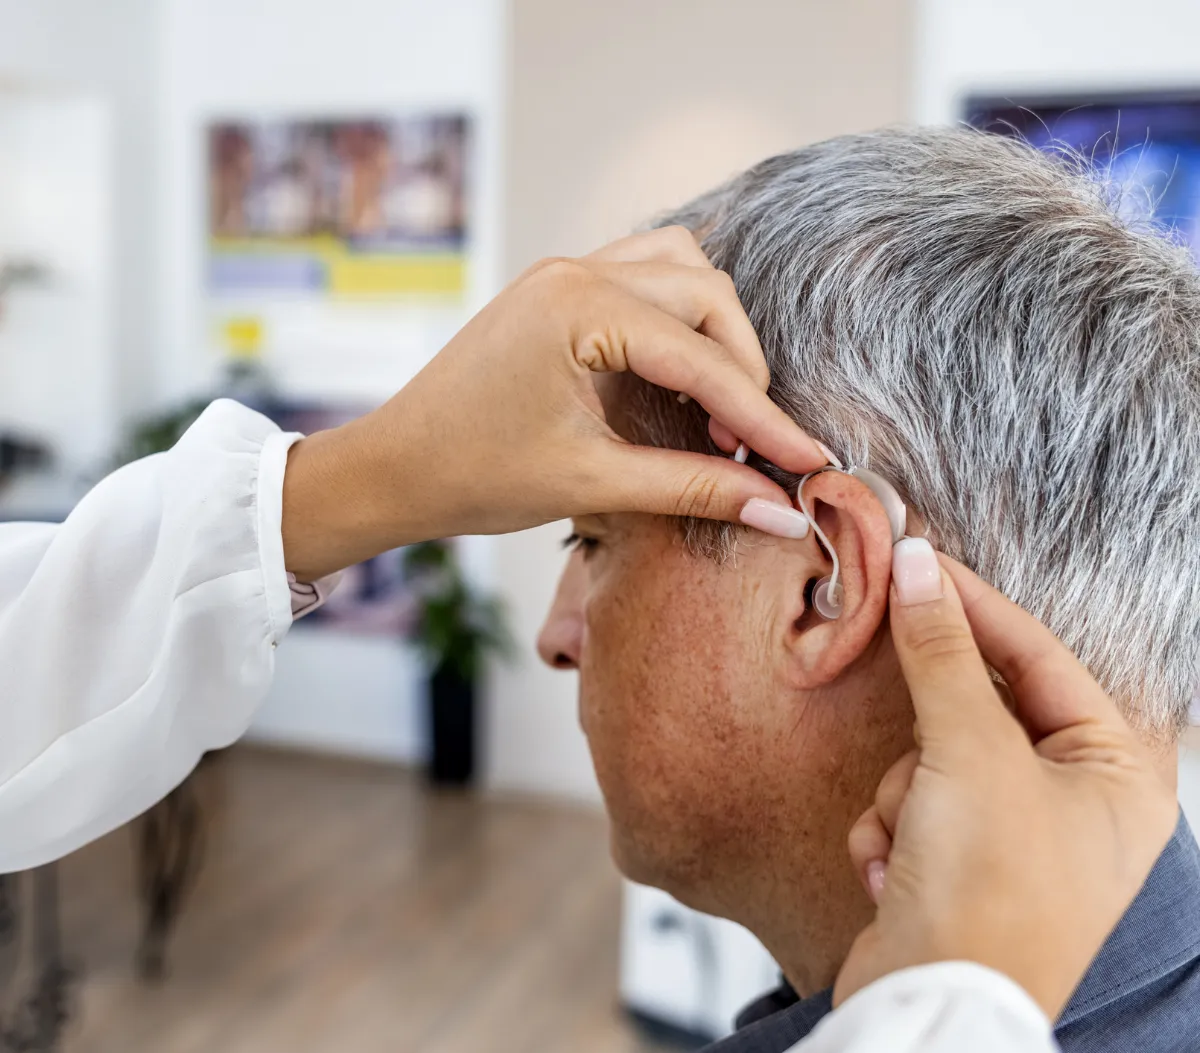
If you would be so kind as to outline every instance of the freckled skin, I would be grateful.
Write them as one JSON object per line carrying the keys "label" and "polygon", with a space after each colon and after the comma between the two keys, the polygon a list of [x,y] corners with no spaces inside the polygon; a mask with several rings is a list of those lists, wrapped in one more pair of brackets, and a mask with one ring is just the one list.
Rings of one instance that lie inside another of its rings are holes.
{"label": "freckled skin", "polygon": [[[739,921],[761,938],[801,994],[829,986],[854,937],[870,918],[871,906],[849,864],[845,837],[889,765],[911,745],[912,713],[884,627],[863,654],[834,682],[817,689],[796,687],[783,642],[795,627],[780,620],[795,582],[781,571],[781,551],[772,545],[745,545],[732,566],[688,554],[673,523],[645,515],[613,515],[602,543],[587,561],[583,608],[585,646],[579,652],[581,717],[611,819],[614,859],[631,879],[663,888],[692,907]],[[570,573],[580,573],[583,557],[575,556]]]}

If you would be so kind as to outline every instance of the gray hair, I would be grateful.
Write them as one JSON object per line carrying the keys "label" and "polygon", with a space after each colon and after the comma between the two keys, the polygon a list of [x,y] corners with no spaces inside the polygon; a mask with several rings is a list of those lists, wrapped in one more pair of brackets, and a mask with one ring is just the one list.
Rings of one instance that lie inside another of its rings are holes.
{"label": "gray hair", "polygon": [[[970,566],[1062,637],[1144,733],[1173,736],[1184,726],[1195,683],[1200,624],[1200,562],[1194,550],[1200,515],[1200,280],[1188,252],[1160,233],[1122,217],[1112,189],[1071,161],[1043,155],[1021,142],[962,129],[900,129],[838,138],[769,159],[661,220],[697,231],[712,262],[730,274],[762,342],[772,376],[771,398],[848,463],[872,468],[893,482],[927,525],[934,545]],[[628,406],[635,439],[663,446],[712,451],[702,413],[649,386],[634,386]],[[710,552],[726,551],[735,531],[690,523],[689,540]]]}

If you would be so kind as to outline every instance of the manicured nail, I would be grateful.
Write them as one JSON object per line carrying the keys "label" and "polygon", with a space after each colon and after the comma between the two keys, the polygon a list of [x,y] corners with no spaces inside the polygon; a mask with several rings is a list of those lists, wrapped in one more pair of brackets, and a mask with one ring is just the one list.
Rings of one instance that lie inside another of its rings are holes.
{"label": "manicured nail", "polygon": [[878,903],[884,887],[886,876],[886,864],[880,860],[875,860],[867,864],[866,871],[867,882],[871,897],[874,902]]}
{"label": "manicured nail", "polygon": [[943,593],[940,569],[934,549],[926,538],[903,538],[893,548],[892,574],[898,602],[902,606],[916,605],[940,599]]}
{"label": "manicured nail", "polygon": [[745,443],[739,442],[733,458],[738,464],[745,464],[749,455],[749,450]]}
{"label": "manicured nail", "polygon": [[808,536],[809,528],[808,518],[796,509],[759,498],[751,498],[744,506],[740,514],[741,522],[748,526],[774,536],[791,539],[802,539]]}
{"label": "manicured nail", "polygon": [[814,443],[830,464],[839,470],[843,469],[843,464],[826,446],[819,441],[814,439]]}

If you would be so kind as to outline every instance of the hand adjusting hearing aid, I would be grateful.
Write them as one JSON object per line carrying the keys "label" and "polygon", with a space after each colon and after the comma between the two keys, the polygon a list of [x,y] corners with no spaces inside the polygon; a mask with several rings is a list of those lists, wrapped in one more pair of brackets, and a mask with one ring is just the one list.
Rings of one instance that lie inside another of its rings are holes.
{"label": "hand adjusting hearing aid", "polygon": [[803,495],[803,489],[806,482],[816,475],[831,471],[853,476],[861,481],[876,496],[883,508],[890,524],[893,545],[904,537],[907,529],[907,509],[895,488],[881,476],[867,469],[852,467],[848,469],[832,464],[805,475],[797,485],[797,502],[801,511],[808,520],[816,536],[829,554],[833,565],[832,574],[818,581],[813,594],[813,604],[816,612],[828,620],[836,620],[842,612],[843,592],[839,579],[840,565],[836,551],[818,524]]}

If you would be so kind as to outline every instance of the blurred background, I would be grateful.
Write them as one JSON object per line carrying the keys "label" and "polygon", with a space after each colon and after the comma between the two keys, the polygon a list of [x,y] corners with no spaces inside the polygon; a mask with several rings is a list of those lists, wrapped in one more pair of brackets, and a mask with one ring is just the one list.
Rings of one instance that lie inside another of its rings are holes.
{"label": "blurred background", "polygon": [[[304,432],[349,418],[399,389],[472,313],[539,256],[584,253],[765,156],[836,134],[900,122],[970,121],[1003,134],[1055,135],[1111,161],[1114,131],[1151,161],[1128,173],[1188,240],[1200,245],[1200,5],[1189,0],[723,0],[0,0],[0,519],[61,519],[90,484],[124,460],[167,447],[211,397],[229,393]],[[520,1051],[561,1048],[600,1053],[683,1048],[728,1032],[735,1010],[776,981],[775,967],[748,933],[621,882],[608,859],[605,820],[574,705],[575,679],[539,666],[532,645],[561,567],[561,526],[509,537],[423,546],[357,567],[329,607],[294,631],[278,654],[278,681],[246,742],[212,759],[152,813],[54,867],[0,880],[0,1049],[91,1051]],[[1189,809],[1200,785],[1189,754],[1180,791]]]}

